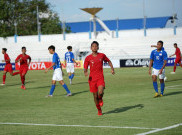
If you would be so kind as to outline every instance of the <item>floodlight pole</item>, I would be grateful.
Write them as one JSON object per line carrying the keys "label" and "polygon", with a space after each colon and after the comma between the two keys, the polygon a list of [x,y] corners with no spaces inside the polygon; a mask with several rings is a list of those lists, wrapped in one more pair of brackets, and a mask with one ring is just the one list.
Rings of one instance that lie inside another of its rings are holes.
{"label": "floodlight pole", "polygon": [[92,38],[91,33],[92,29],[91,31],[91,20],[89,20],[89,39],[91,39]]}
{"label": "floodlight pole", "polygon": [[175,0],[173,0],[173,15],[174,27],[173,26],[174,30],[174,35],[176,35],[176,29],[177,27],[176,22],[176,18],[177,14],[175,12]]}
{"label": "floodlight pole", "polygon": [[95,39],[97,38],[96,26],[96,22],[95,15],[92,15],[93,21],[93,28]]}
{"label": "floodlight pole", "polygon": [[37,25],[38,37],[38,41],[41,42],[41,38],[40,25],[41,23],[39,21],[39,9],[37,5]]}
{"label": "floodlight pole", "polygon": [[143,0],[143,14],[144,18],[143,22],[144,34],[145,38],[147,36],[146,27],[146,23],[147,19],[146,21],[147,16],[145,14],[145,0]]}
{"label": "floodlight pole", "polygon": [[65,27],[65,21],[62,22],[63,35],[63,40],[66,40],[66,36]]}
{"label": "floodlight pole", "polygon": [[116,29],[116,38],[120,37],[119,36],[118,29],[119,31],[119,18],[117,18],[116,21],[117,28]]}
{"label": "floodlight pole", "polygon": [[14,24],[15,28],[15,32],[14,39],[15,43],[17,43],[17,24],[16,20]]}

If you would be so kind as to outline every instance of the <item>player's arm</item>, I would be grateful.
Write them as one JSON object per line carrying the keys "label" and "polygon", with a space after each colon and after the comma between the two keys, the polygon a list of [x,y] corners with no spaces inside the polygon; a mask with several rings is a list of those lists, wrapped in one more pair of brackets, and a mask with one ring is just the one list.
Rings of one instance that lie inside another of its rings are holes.
{"label": "player's arm", "polygon": [[173,54],[168,57],[176,56],[175,55],[175,54]]}
{"label": "player's arm", "polygon": [[163,56],[164,62],[164,63],[162,67],[159,72],[159,74],[162,74],[162,72],[165,67],[167,63],[167,54],[168,53],[164,52],[164,58]]}
{"label": "player's arm", "polygon": [[76,63],[77,66],[79,64],[74,60],[76,59],[72,59],[74,63]]}
{"label": "player's arm", "polygon": [[114,76],[115,73],[113,65],[111,61],[108,62],[108,63],[111,69],[111,72]]}
{"label": "player's arm", "polygon": [[28,61],[29,59],[28,66],[29,66],[31,62],[31,57],[29,55]]}
{"label": "player's arm", "polygon": [[18,63],[22,58],[21,59],[20,55],[16,58],[15,63]]}
{"label": "player's arm", "polygon": [[151,47],[153,47],[157,48],[157,45],[151,45]]}
{"label": "player's arm", "polygon": [[150,58],[149,69],[149,75],[151,75],[151,69],[153,62],[152,58],[151,60]]}
{"label": "player's arm", "polygon": [[84,73],[85,77],[88,76],[88,71],[89,61],[87,56],[84,62]]}
{"label": "player's arm", "polygon": [[149,69],[148,73],[149,71],[149,75],[151,75],[151,69],[154,59],[154,54],[152,50],[150,57]]}
{"label": "player's arm", "polygon": [[45,69],[45,73],[49,72],[47,71],[49,70],[54,67],[52,66],[55,66],[55,63],[53,62],[50,67],[49,67]]}
{"label": "player's arm", "polygon": [[64,61],[66,67],[67,62],[66,59],[66,53],[65,56]]}

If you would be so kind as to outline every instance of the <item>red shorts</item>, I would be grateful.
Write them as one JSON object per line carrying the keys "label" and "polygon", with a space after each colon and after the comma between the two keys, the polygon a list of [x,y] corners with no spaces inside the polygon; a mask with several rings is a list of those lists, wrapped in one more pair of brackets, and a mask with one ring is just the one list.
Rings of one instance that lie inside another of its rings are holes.
{"label": "red shorts", "polygon": [[100,79],[96,81],[89,81],[90,91],[91,93],[95,93],[98,92],[98,86],[102,86],[105,87],[105,84],[104,79]]}
{"label": "red shorts", "polygon": [[181,58],[176,58],[175,61],[176,65],[178,63],[181,63]]}
{"label": "red shorts", "polygon": [[28,67],[20,67],[19,72],[20,70],[20,75],[23,74],[25,75],[27,72],[28,71]]}
{"label": "red shorts", "polygon": [[4,71],[9,72],[11,73],[12,71],[13,73],[12,64],[8,64],[6,65],[5,66]]}

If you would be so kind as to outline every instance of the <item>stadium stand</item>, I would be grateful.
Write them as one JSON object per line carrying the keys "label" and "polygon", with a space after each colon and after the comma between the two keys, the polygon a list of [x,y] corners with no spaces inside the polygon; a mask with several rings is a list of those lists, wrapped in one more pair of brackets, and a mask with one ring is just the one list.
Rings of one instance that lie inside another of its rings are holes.
{"label": "stadium stand", "polygon": [[[147,29],[147,37],[143,37],[143,30],[125,30],[119,31],[119,38],[113,38],[109,36],[104,32],[100,32],[96,40],[100,42],[100,52],[104,52],[109,58],[113,59],[136,58],[148,58],[152,49],[155,49],[150,47],[151,44],[156,44],[158,40],[164,40],[164,46],[169,55],[174,53],[173,43],[178,43],[179,47],[182,48],[182,39],[181,41],[182,33],[182,28],[177,28],[177,35],[174,37],[172,28],[158,28],[156,29]],[[83,59],[90,51],[90,44],[94,39],[89,40],[88,33],[71,33],[66,35],[66,39],[64,42],[62,34],[54,35],[42,35],[42,39],[41,42],[38,42],[38,35],[32,36],[24,36],[18,37],[18,43],[14,43],[14,37],[9,37],[5,39],[0,38],[0,43],[1,47],[5,47],[8,48],[8,52],[13,62],[17,55],[21,53],[21,47],[26,45],[27,49],[27,54],[31,55],[34,61],[50,61],[52,57],[49,53],[47,49],[49,45],[56,45],[56,50],[59,54],[63,61],[64,53],[68,50],[65,48],[69,45],[73,46],[73,51],[76,55],[76,59]],[[3,60],[3,55],[0,53],[0,60]]]}

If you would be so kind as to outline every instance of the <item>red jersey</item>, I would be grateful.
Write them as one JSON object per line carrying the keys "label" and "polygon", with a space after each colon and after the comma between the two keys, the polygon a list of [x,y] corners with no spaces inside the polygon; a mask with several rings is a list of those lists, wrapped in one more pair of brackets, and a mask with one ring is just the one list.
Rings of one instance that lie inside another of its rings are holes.
{"label": "red jersey", "polygon": [[107,62],[111,61],[106,57],[106,55],[102,53],[98,53],[97,56],[93,56],[92,54],[86,57],[85,61],[84,62],[84,69],[88,69],[88,66],[90,66],[90,70],[89,81],[97,81],[99,79],[104,79],[103,70],[103,62]]}
{"label": "red jersey", "polygon": [[[8,54],[6,53],[4,53],[4,59],[6,63],[7,64],[5,65],[10,64],[10,59]],[[8,61],[7,62],[7,60],[8,60]]]}
{"label": "red jersey", "polygon": [[177,46],[175,54],[176,56],[176,58],[181,58],[181,53],[179,48]]}
{"label": "red jersey", "polygon": [[31,58],[30,56],[26,54],[24,55],[20,54],[16,59],[15,61],[19,60],[21,57],[20,63],[20,67],[22,67],[27,66],[28,68],[28,65],[27,60],[29,60],[30,62]]}

